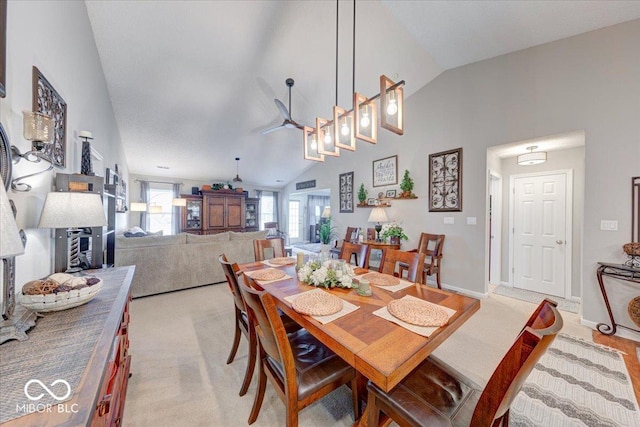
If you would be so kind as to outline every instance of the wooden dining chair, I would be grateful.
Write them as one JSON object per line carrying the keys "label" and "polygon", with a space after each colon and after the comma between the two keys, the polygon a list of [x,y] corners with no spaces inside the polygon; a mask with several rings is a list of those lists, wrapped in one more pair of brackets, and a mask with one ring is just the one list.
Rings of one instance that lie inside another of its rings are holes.
{"label": "wooden dining chair", "polygon": [[376,239],[376,232],[374,228],[367,228],[366,239],[366,240],[371,241],[375,241]]}
{"label": "wooden dining chair", "polygon": [[272,384],[280,398],[286,406],[286,427],[298,426],[298,412],[342,385],[350,384],[354,411],[354,420],[359,418],[359,404],[357,388],[356,373],[354,369],[304,329],[287,334],[277,310],[274,298],[266,292],[257,290],[250,277],[244,274],[244,282],[240,286],[246,305],[249,319],[253,323],[259,343],[259,382],[248,423],[256,422],[264,397],[267,378]]}
{"label": "wooden dining chair", "polygon": [[369,248],[366,244],[362,244],[347,242],[345,241],[342,246],[339,258],[344,260],[348,263],[351,263],[352,258],[355,257],[355,265],[362,268],[369,268]]}
{"label": "wooden dining chair", "polygon": [[257,340],[253,326],[248,319],[243,298],[240,289],[238,279],[239,268],[237,263],[230,263],[224,253],[218,257],[234,300],[235,308],[235,329],[234,338],[231,350],[226,363],[229,364],[234,360],[240,341],[241,335],[245,336],[248,342],[248,362],[243,382],[239,395],[241,396],[245,395],[251,382],[256,362],[257,350]]}
{"label": "wooden dining chair", "polygon": [[431,356],[388,393],[382,390],[370,382],[367,386],[368,391],[367,412],[368,426],[377,426],[380,420],[380,410],[401,426],[423,426],[427,425],[452,426],[508,426],[510,406],[535,365],[553,341],[563,325],[563,321],[554,301],[544,300],[535,311],[493,373],[484,390],[443,362]]}
{"label": "wooden dining chair", "polygon": [[342,241],[336,240],[335,244],[330,250],[330,254],[340,257],[342,246],[345,242],[357,243],[360,229],[359,227],[347,227],[347,231],[346,231],[344,239]]}
{"label": "wooden dining chair", "polygon": [[437,234],[421,233],[418,248],[408,251],[411,252],[420,252],[425,254],[424,267],[422,273],[422,283],[427,283],[426,280],[427,276],[435,275],[437,286],[441,290],[441,271],[442,253],[445,236],[444,234]]}
{"label": "wooden dining chair", "polygon": [[285,246],[283,238],[272,238],[270,239],[257,239],[253,241],[254,247],[254,253],[255,261],[262,261],[273,258],[285,256]]}
{"label": "wooden dining chair", "polygon": [[412,252],[390,249],[384,250],[382,255],[380,272],[384,274],[395,275],[402,278],[405,271],[406,271],[406,280],[417,283],[422,283],[422,274],[421,274],[425,256],[423,253],[416,252]]}

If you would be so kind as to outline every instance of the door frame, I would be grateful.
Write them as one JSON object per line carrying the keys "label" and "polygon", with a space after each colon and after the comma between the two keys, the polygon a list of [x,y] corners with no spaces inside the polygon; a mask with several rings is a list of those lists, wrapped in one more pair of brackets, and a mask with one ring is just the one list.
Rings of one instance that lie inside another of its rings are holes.
{"label": "door frame", "polygon": [[519,178],[536,177],[560,174],[566,174],[565,211],[565,299],[571,299],[572,295],[571,291],[572,287],[571,281],[573,272],[572,265],[573,216],[573,169],[561,169],[559,170],[554,170],[521,174],[516,174],[510,175],[509,198],[509,267],[509,285],[514,288],[514,231],[515,227],[514,222],[515,198],[515,179]]}
{"label": "door frame", "polygon": [[[489,220],[489,252],[488,256],[489,260],[488,273],[488,284],[498,285],[502,283],[502,276],[501,271],[502,265],[502,224],[503,194],[502,195],[503,180],[502,175],[490,169],[488,171],[488,186],[491,214],[487,213]],[[494,276],[491,280],[492,263],[494,264],[500,278],[497,282]],[[490,239],[493,234],[494,239]]]}

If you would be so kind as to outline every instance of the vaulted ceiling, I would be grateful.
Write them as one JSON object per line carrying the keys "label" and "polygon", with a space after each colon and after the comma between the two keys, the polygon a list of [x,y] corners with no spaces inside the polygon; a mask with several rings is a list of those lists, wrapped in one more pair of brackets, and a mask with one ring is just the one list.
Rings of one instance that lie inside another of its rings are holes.
{"label": "vaulted ceiling", "polygon": [[[291,115],[300,124],[314,125],[316,116],[330,117],[336,96],[336,1],[259,1],[85,1],[131,173],[215,182],[231,180],[236,174],[235,157],[240,157],[239,170],[244,182],[256,185],[281,187],[313,164],[302,159],[302,131],[286,128],[263,136],[259,131],[283,123],[273,98],[278,98],[288,107],[287,77],[293,77]],[[405,96],[410,96],[445,70],[623,22],[640,18],[640,1],[427,1],[373,0],[357,2],[356,23],[355,90],[369,96],[379,92],[379,76],[383,73],[394,80],[406,80]],[[353,1],[339,1],[338,105],[351,109]]]}

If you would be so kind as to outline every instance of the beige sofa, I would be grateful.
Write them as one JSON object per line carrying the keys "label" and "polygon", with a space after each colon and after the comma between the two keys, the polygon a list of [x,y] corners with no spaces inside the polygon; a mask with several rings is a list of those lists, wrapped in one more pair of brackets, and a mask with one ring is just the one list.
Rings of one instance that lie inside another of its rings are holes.
{"label": "beige sofa", "polygon": [[224,282],[225,277],[217,257],[224,253],[230,261],[240,263],[254,261],[253,239],[265,239],[266,231],[241,233],[231,232],[202,236],[183,233],[178,235],[168,236],[124,237],[116,236],[115,266],[136,265],[132,286],[132,294],[134,298],[215,283]]}

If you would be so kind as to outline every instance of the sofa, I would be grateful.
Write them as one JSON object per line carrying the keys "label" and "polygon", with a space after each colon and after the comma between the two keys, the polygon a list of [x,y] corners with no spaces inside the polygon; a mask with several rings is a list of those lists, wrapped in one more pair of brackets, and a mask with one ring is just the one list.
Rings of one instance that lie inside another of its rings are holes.
{"label": "sofa", "polygon": [[196,235],[184,233],[168,236],[156,236],[132,237],[116,236],[115,251],[115,267],[135,265],[136,267],[131,290],[134,298],[222,282],[226,280],[218,259],[219,255],[224,253],[230,261],[239,263],[254,262],[253,240],[266,238],[266,230],[256,232],[227,232],[211,235]]}

